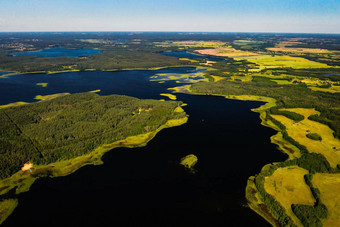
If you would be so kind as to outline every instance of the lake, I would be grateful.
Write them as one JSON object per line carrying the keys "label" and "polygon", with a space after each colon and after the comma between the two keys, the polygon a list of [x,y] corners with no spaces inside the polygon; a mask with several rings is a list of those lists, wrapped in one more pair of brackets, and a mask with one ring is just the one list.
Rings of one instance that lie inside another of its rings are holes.
{"label": "lake", "polygon": [[[85,166],[67,177],[38,179],[29,191],[18,196],[19,204],[11,216],[4,222],[2,226],[15,226],[26,225],[28,221],[36,226],[105,226],[109,225],[130,226],[271,226],[246,206],[245,189],[248,177],[257,174],[265,164],[284,160],[286,156],[277,150],[276,145],[270,143],[270,136],[274,135],[275,131],[262,125],[258,114],[249,110],[264,104],[259,102],[230,100],[220,97],[177,94],[177,98],[188,105],[183,107],[189,116],[188,124],[163,130],[145,147],[131,149],[127,148],[114,149],[103,156],[104,164],[99,166]],[[101,89],[100,95],[119,94],[143,98],[161,99],[160,93],[166,93],[169,87],[179,86],[173,80],[162,83],[150,81],[150,77],[160,73],[194,73],[197,69],[190,67],[170,68],[152,71],[80,72],[53,74],[32,74],[11,76],[0,80],[0,103],[5,104],[17,101],[33,102],[35,95],[41,95],[65,92],[75,93]],[[188,154],[195,154],[198,158],[195,175],[179,164],[180,159]],[[36,83],[48,83],[47,87],[36,86]]]}
{"label": "lake", "polygon": [[26,56],[45,57],[71,57],[76,58],[82,56],[84,56],[101,53],[99,49],[68,49],[60,47],[56,47],[52,48],[48,48],[36,51],[21,52],[13,53],[12,54],[12,55],[17,56]]}

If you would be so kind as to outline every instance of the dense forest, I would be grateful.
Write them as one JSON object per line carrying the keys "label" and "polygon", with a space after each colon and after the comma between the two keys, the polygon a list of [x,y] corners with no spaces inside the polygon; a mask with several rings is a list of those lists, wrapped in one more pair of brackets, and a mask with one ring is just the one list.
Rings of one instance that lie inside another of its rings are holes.
{"label": "dense forest", "polygon": [[108,144],[125,138],[129,136],[140,134],[155,130],[166,122],[167,120],[181,118],[185,116],[185,112],[174,112],[174,109],[181,103],[173,101],[141,100],[136,98],[116,95],[104,96],[100,96],[94,93],[80,93],[78,94],[68,95],[51,100],[20,106],[3,109],[0,110],[0,180],[10,176],[21,168],[23,164],[29,161],[35,164],[45,164],[61,160],[68,159],[85,154],[102,144]]}

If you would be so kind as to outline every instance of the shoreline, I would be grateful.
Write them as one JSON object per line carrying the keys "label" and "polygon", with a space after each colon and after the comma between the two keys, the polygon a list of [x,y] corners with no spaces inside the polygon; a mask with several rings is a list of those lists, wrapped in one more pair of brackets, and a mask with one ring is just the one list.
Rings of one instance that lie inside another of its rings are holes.
{"label": "shoreline", "polygon": [[[295,146],[284,139],[282,135],[281,129],[277,126],[271,121],[266,119],[266,110],[272,107],[276,106],[276,100],[272,98],[263,96],[245,95],[232,95],[210,94],[196,93],[191,91],[189,87],[186,91],[190,94],[195,95],[204,95],[219,96],[224,97],[227,99],[231,99],[243,101],[260,101],[266,103],[256,108],[250,110],[254,112],[259,113],[261,121],[261,125],[274,129],[277,133],[270,137],[271,143],[277,145],[280,151],[288,155],[287,159],[293,159],[297,157],[290,151],[294,150]],[[273,226],[277,227],[281,226],[278,220],[272,214],[267,207],[258,190],[255,184],[255,180],[257,175],[248,177],[247,184],[245,190],[245,197],[247,200],[247,206],[251,209]],[[273,164],[268,163],[261,169],[260,173],[267,168]],[[297,156],[300,156],[302,154],[298,152]]]}
{"label": "shoreline", "polygon": [[138,68],[134,68],[114,69],[103,69],[99,70],[90,68],[88,69],[81,70],[75,69],[70,70],[50,71],[38,71],[26,72],[8,71],[1,69],[0,70],[1,71],[5,72],[9,72],[8,74],[4,74],[0,76],[0,78],[6,78],[10,76],[20,75],[31,74],[48,74],[46,75],[62,73],[79,72],[83,71],[88,72],[92,71],[109,72],[125,71],[142,70],[152,71],[153,70],[159,70],[167,68],[173,68],[190,67],[194,67],[199,69],[204,68],[209,68],[209,67],[197,65],[175,65],[173,66],[162,66],[158,67]]}
{"label": "shoreline", "polygon": [[[132,148],[146,146],[148,142],[152,140],[161,130],[182,125],[186,123],[189,117],[184,117],[182,118],[169,120],[154,131],[146,133],[128,137],[122,140],[116,141],[110,144],[105,144],[98,147],[89,153],[72,159],[59,161],[45,165],[39,165],[35,167],[32,173],[28,172],[19,171],[10,177],[0,181],[0,196],[3,196],[11,190],[15,191],[14,195],[29,191],[30,187],[35,181],[37,179],[43,177],[59,177],[68,175],[76,171],[80,168],[87,165],[99,165],[103,164],[101,158],[105,153],[114,149],[115,148],[123,147]],[[17,198],[5,198],[0,203],[4,203],[0,210],[0,224],[12,213],[18,203]]]}

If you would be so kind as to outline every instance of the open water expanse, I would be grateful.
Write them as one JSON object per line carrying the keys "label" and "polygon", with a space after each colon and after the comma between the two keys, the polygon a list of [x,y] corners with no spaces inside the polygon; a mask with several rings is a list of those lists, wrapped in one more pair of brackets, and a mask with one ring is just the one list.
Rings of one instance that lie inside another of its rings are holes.
{"label": "open water expanse", "polygon": [[[269,226],[264,220],[246,206],[245,189],[248,177],[259,172],[264,165],[272,162],[281,161],[286,158],[270,141],[270,136],[274,135],[275,131],[260,124],[259,114],[250,110],[264,103],[230,100],[220,97],[177,94],[177,98],[187,104],[184,108],[189,116],[188,124],[163,130],[143,148],[119,148],[106,153],[103,158],[104,164],[99,166],[85,166],[69,176],[57,178],[45,178],[37,180],[28,192],[19,195],[19,204],[11,216],[4,222],[4,226],[182,226]],[[163,83],[153,82],[148,79],[157,73],[194,73],[196,68],[168,68],[154,71],[78,72],[55,74],[32,74],[11,76],[7,78],[0,78],[0,103],[5,104],[18,101],[33,102],[35,95],[44,95],[65,92],[75,93],[101,89],[100,95],[120,94],[143,98],[161,99],[160,93],[167,93],[167,88],[177,86],[176,82],[170,81]],[[199,160],[195,167],[196,173],[191,173],[179,164],[180,159],[189,154],[195,154]],[[48,83],[47,87],[36,86],[36,83]]]}

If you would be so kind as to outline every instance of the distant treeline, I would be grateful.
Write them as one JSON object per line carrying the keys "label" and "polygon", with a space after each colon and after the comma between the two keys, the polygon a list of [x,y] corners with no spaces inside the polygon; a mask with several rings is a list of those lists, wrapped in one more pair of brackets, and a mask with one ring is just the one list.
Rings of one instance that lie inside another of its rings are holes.
{"label": "distant treeline", "polygon": [[10,71],[25,72],[48,71],[77,70],[81,71],[86,69],[105,70],[113,69],[117,70],[129,68],[143,68],[162,67],[176,65],[187,65],[187,61],[180,61],[174,57],[169,57],[158,54],[154,51],[141,51],[135,48],[129,50],[122,48],[118,48],[113,51],[105,50],[98,54],[78,58],[64,57],[58,57],[40,58],[29,56],[12,56],[4,52],[0,52],[0,69]]}
{"label": "distant treeline", "polygon": [[[106,96],[102,96],[92,93],[81,93],[60,97],[52,100],[14,107],[4,109],[0,110],[0,179],[6,178],[20,169],[24,163],[29,161],[35,164],[45,164],[61,160],[68,159],[88,153],[100,145],[105,144],[109,144],[115,141],[123,139],[129,136],[135,135],[152,131],[164,124],[167,120],[184,117],[186,113],[177,113],[173,110],[181,103],[173,101],[142,100],[131,97],[114,95]],[[139,107],[150,111],[141,111],[139,115]]]}

